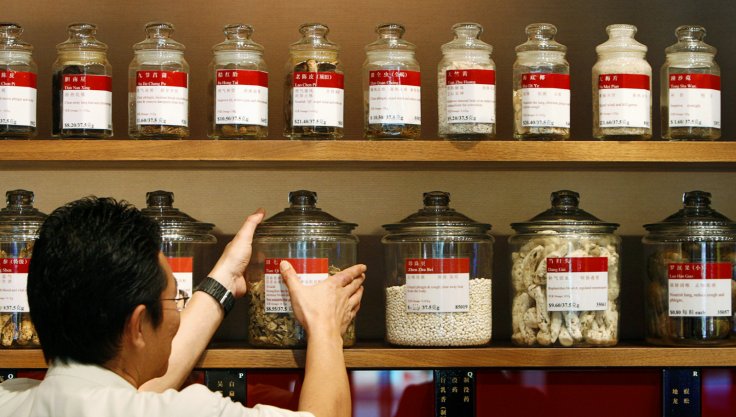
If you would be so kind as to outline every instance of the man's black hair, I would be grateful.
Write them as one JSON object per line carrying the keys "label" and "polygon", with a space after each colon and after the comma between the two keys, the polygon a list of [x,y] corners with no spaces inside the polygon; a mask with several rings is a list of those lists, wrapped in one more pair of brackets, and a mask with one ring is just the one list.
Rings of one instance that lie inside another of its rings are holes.
{"label": "man's black hair", "polygon": [[166,277],[159,263],[158,254],[161,247],[160,227],[156,221],[144,215],[129,203],[108,198],[87,197],[67,204],[57,209],[44,221],[34,246],[29,267],[27,289],[30,312],[47,362],[54,360],[102,365],[116,356],[119,350],[125,323],[137,305],[144,304],[155,327],[162,322],[161,295],[167,284]]}

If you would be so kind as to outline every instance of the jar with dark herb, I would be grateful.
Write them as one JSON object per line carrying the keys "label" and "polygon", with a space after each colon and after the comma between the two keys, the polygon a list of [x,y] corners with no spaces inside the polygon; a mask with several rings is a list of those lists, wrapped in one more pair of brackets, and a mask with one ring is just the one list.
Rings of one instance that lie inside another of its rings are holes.
{"label": "jar with dark herb", "polygon": [[170,38],[175,28],[171,23],[161,22],[150,22],[144,27],[148,38],[134,45],[134,58],[129,67],[129,134],[132,139],[180,139],[189,136],[188,117],[188,88],[189,66],[184,57],[184,45]]}
{"label": "jar with dark herb", "polygon": [[263,46],[251,40],[253,30],[252,26],[244,24],[230,24],[223,29],[227,39],[213,47],[214,57],[210,65],[210,99],[209,114],[210,118],[209,137],[215,139],[258,139],[268,137],[268,74],[263,55]]}
{"label": "jar with dark herb", "polygon": [[38,348],[40,344],[39,339],[31,319],[26,290],[28,271],[33,245],[38,236],[38,231],[46,216],[33,207],[34,194],[30,191],[22,190],[6,191],[6,207],[0,210],[0,348]]}
{"label": "jar with dark herb", "polygon": [[526,26],[527,42],[516,47],[517,57],[513,69],[514,138],[524,140],[567,140],[570,135],[570,67],[565,58],[567,47],[555,41],[557,29],[554,25],[546,23],[537,23]]}
{"label": "jar with dark herb", "polygon": [[96,25],[88,23],[74,23],[67,26],[68,39],[56,46],[58,56],[52,67],[52,136],[66,138],[72,137],[81,138],[106,138],[112,136],[112,68],[107,59],[107,45],[95,39],[97,29]]}
{"label": "jar with dark herb", "polygon": [[684,192],[682,209],[660,222],[643,225],[649,233],[643,239],[647,265],[647,277],[645,287],[646,340],[651,343],[674,346],[678,345],[709,346],[732,344],[736,341],[734,305],[736,298],[736,284],[733,271],[736,264],[736,223],[711,207],[711,194],[703,191]]}
{"label": "jar with dark herb", "polygon": [[36,132],[37,71],[37,67],[32,57],[33,46],[20,39],[23,30],[20,25],[13,23],[0,23],[0,139],[20,139],[34,137]]}
{"label": "jar with dark herb", "polygon": [[721,136],[721,75],[720,68],[714,60],[717,50],[704,42],[706,31],[703,26],[685,25],[677,28],[675,33],[679,42],[665,49],[666,60],[661,69],[661,104],[662,138],[672,140],[718,140]]}
{"label": "jar with dark herb", "polygon": [[317,23],[308,23],[300,26],[299,31],[303,36],[300,40],[290,45],[290,58],[287,63],[284,93],[285,137],[293,139],[338,139],[343,137],[344,95],[344,75],[341,63],[338,58],[339,46],[327,39],[328,26]]}
{"label": "jar with dark herb", "polygon": [[402,38],[405,30],[403,25],[395,23],[388,23],[376,26],[376,32],[379,36],[377,40],[366,46],[367,58],[363,65],[363,81],[365,122],[364,137],[368,139],[419,139],[421,126],[420,67],[415,55],[416,46]]}

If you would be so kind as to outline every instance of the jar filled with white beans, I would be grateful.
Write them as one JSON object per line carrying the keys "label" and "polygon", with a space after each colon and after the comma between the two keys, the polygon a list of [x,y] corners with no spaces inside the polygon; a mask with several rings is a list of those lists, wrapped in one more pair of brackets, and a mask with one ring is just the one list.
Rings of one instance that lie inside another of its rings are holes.
{"label": "jar filled with white beans", "polygon": [[424,207],[417,212],[396,223],[382,226],[389,232],[381,239],[384,244],[387,276],[385,284],[386,310],[386,339],[389,344],[404,346],[471,346],[487,344],[491,339],[492,322],[491,299],[493,237],[488,234],[492,225],[477,222],[449,207],[450,193],[435,191],[424,193]]}

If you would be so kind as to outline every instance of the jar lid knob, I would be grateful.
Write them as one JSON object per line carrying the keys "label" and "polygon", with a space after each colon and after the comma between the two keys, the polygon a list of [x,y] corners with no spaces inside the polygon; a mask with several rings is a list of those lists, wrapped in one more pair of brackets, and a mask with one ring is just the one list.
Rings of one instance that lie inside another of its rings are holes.
{"label": "jar lid knob", "polygon": [[172,207],[174,200],[174,193],[172,192],[161,190],[155,190],[157,191],[146,192],[146,202],[148,207]]}
{"label": "jar lid knob", "polygon": [[711,193],[698,190],[691,191],[683,193],[683,203],[686,208],[706,208],[710,206],[711,200]]}
{"label": "jar lid knob", "polygon": [[565,210],[577,209],[579,205],[579,193],[569,190],[560,190],[551,193],[551,202],[553,207],[558,209]]}
{"label": "jar lid knob", "polygon": [[34,192],[20,189],[15,190],[10,190],[6,192],[6,201],[7,207],[32,207],[34,199]]}
{"label": "jar lid knob", "polygon": [[436,208],[444,207],[448,207],[450,200],[450,193],[441,191],[423,192],[423,200],[425,207],[438,207]]}
{"label": "jar lid knob", "polygon": [[292,207],[315,207],[317,200],[317,193],[312,191],[304,190],[298,190],[290,192],[288,198],[290,203]]}

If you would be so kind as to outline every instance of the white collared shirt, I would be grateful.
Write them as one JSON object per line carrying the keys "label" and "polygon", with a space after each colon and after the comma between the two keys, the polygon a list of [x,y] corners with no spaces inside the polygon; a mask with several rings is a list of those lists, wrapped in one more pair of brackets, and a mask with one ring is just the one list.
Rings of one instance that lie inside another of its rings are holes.
{"label": "white collared shirt", "polygon": [[203,385],[198,384],[189,386],[179,391],[171,389],[161,393],[141,392],[117,374],[98,366],[72,363],[66,365],[58,363],[51,365],[43,381],[27,379],[13,379],[0,384],[0,417],[138,417],[289,417],[315,417],[309,412],[295,412],[269,406],[259,405],[251,409],[211,391]]}

